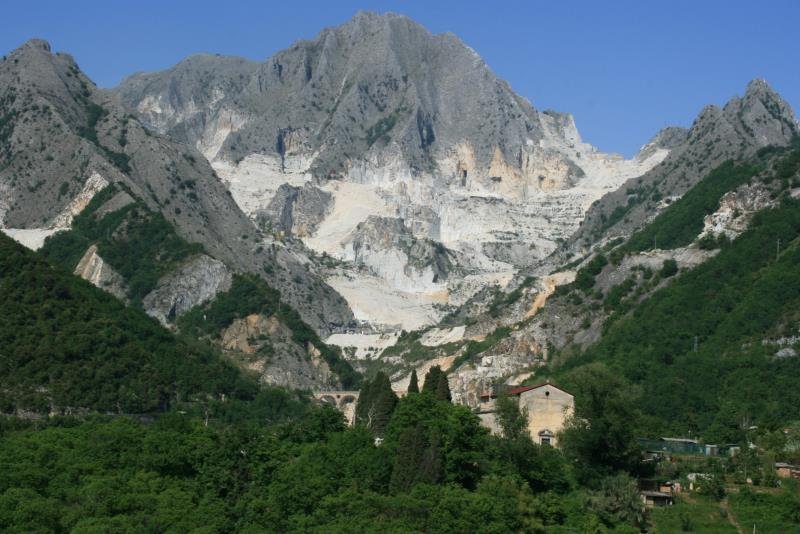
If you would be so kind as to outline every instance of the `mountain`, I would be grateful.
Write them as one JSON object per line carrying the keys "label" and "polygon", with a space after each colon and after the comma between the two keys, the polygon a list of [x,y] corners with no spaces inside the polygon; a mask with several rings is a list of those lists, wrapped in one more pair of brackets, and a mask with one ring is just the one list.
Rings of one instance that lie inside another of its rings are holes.
{"label": "mountain", "polygon": [[745,160],[727,161],[712,170],[634,234],[611,240],[570,264],[515,283],[513,291],[495,291],[438,327],[410,333],[392,340],[371,365],[388,371],[397,385],[405,385],[410,369],[423,370],[434,364],[447,368],[454,400],[478,408],[481,395],[495,384],[566,380],[574,369],[600,362],[643,390],[641,406],[647,417],[642,435],[701,435],[712,442],[734,442],[743,439],[742,431],[751,425],[770,427],[799,416],[792,399],[796,389],[788,377],[796,374],[798,347],[797,301],[800,290],[797,269],[800,224],[800,138],[795,138],[791,147],[766,146]]}
{"label": "mountain", "polygon": [[[465,305],[436,325],[398,337],[371,338],[367,345],[380,347],[377,356],[362,353],[360,363],[366,370],[384,368],[401,388],[412,368],[423,374],[430,365],[440,365],[450,371],[450,383],[454,398],[476,407],[485,388],[498,381],[516,383],[543,372],[541,366],[563,366],[579,354],[594,354],[594,344],[602,343],[610,325],[619,320],[632,321],[655,293],[675,280],[665,266],[682,271],[700,270],[725,246],[748,230],[756,213],[778,207],[781,197],[797,195],[796,150],[787,150],[798,141],[795,118],[790,107],[762,81],[750,83],[744,97],[731,99],[715,122],[709,119],[711,107],[704,110],[690,129],[669,128],[659,133],[655,140],[672,150],[663,163],[597,202],[576,235],[535,268],[521,270],[505,289],[487,288],[475,294]],[[600,227],[603,218],[592,219],[607,201],[617,198],[627,198],[626,213]],[[686,315],[681,306],[694,309],[695,302],[675,306],[678,316]],[[334,336],[334,342],[357,345],[357,340]],[[651,198],[653,188],[666,193],[663,201]],[[647,344],[653,336],[642,335],[642,343]],[[762,333],[764,339],[773,339],[766,328]],[[770,108],[775,114],[762,114]]]}
{"label": "mountain", "polygon": [[629,178],[643,174],[666,157],[673,139],[665,135],[652,140],[632,161],[601,153],[581,140],[571,115],[536,109],[493,73],[477,53],[451,34],[434,35],[404,15],[360,13],[340,27],[324,29],[312,40],[300,41],[263,62],[211,55],[192,56],[167,71],[132,75],[113,91],[153,130],[195,147],[207,157],[243,211],[263,229],[285,242],[314,252],[327,280],[346,299],[357,317],[382,332],[430,325],[484,287],[508,281],[516,271],[547,256],[575,231],[588,205]]}
{"label": "mountain", "polygon": [[234,272],[223,263],[207,255],[199,244],[183,240],[162,216],[133,199],[121,184],[112,184],[101,190],[73,220],[71,229],[48,237],[40,253],[118,297],[135,308],[140,308],[166,326],[196,338],[201,338],[220,348],[225,355],[245,369],[255,372],[263,383],[305,389],[335,389],[355,384],[359,379],[350,366],[342,360],[339,352],[325,345],[294,309],[284,303],[279,292],[255,275]]}
{"label": "mountain", "polygon": [[[163,72],[133,75],[109,93],[95,90],[66,56],[53,55],[41,41],[30,44],[3,64],[11,74],[17,61],[51,66],[30,79],[49,80],[45,91],[33,83],[38,99],[58,91],[58,117],[83,113],[57,141],[78,143],[102,164],[76,195],[66,186],[62,206],[49,206],[43,195],[37,208],[54,211],[37,224],[57,229],[67,211],[71,230],[49,238],[42,252],[174,328],[208,340],[243,366],[260,372],[264,380],[300,387],[356,383],[356,377],[327,344],[339,345],[359,371],[388,371],[399,388],[412,366],[422,375],[434,364],[450,369],[454,398],[470,403],[489,381],[525,379],[551,355],[579,353],[601,339],[604,325],[630,293],[644,299],[661,287],[645,283],[642,273],[660,271],[665,260],[684,270],[706,263],[722,243],[746,232],[753,213],[776,205],[760,174],[799,133],[792,109],[762,80],[753,80],[742,97],[703,110],[689,129],[671,127],[658,132],[631,161],[601,153],[581,140],[571,115],[536,109],[495,76],[474,51],[450,34],[434,35],[404,16],[360,13],[349,22],[294,45],[263,62],[211,55],[194,56]],[[63,187],[37,164],[32,167],[42,178],[2,182],[18,202],[32,203],[37,187],[60,192]],[[3,171],[25,174],[21,129],[42,120],[34,113],[13,131],[17,145]],[[5,98],[9,125],[32,109]],[[9,202],[4,221],[37,229],[33,220],[19,219]],[[274,288],[300,313],[299,318],[284,310]],[[147,162],[160,158],[168,163],[162,169]],[[20,73],[8,80],[25,87]],[[67,159],[57,150],[52,163]]]}
{"label": "mountain", "polygon": [[702,110],[688,131],[667,129],[656,137],[669,136],[670,153],[660,164],[641,176],[629,180],[617,190],[606,195],[591,206],[577,233],[570,238],[570,244],[585,247],[603,238],[612,238],[629,234],[692,187],[710,170],[729,159],[740,160],[752,156],[758,149],[768,146],[787,146],[800,132],[800,127],[792,109],[764,80],[756,79],[749,83],[743,96],[733,98],[722,107],[710,105]]}
{"label": "mountain", "polygon": [[[214,171],[196,150],[172,141],[147,129],[113,97],[97,89],[68,54],[52,53],[48,43],[32,39],[0,61],[0,229],[37,249],[46,237],[71,229],[75,219],[98,193],[113,185],[117,194],[104,209],[112,211],[124,208],[129,215],[134,204],[138,226],[126,226],[131,232],[158,229],[164,237],[174,230],[180,241],[194,245],[153,272],[163,278],[170,270],[186,267],[184,261],[194,262],[195,283],[160,292],[157,299],[164,303],[149,310],[163,318],[175,304],[178,314],[191,304],[208,299],[228,283],[233,272],[259,273],[303,314],[304,319],[325,333],[332,325],[352,322],[352,314],[343,299],[303,265],[304,260],[267,236],[263,235],[238,207]],[[81,270],[89,277],[118,279],[109,272],[109,263],[86,244],[68,268],[73,269],[82,257]],[[165,251],[154,251],[153,261],[164,258],[177,241],[165,244]],[[119,261],[116,270],[130,270],[132,264]],[[170,279],[149,281],[149,290],[158,282],[169,286]],[[176,302],[189,299],[183,307]]]}

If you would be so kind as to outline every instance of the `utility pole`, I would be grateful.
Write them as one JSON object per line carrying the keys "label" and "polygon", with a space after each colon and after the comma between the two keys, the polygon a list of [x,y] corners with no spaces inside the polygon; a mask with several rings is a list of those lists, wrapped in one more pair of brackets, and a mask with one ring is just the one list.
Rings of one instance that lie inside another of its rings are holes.
{"label": "utility pole", "polygon": [[776,263],[779,259],[780,249],[780,238],[778,238],[776,242]]}
{"label": "utility pole", "polygon": [[694,351],[696,354],[698,347],[698,337],[696,336],[694,336]]}

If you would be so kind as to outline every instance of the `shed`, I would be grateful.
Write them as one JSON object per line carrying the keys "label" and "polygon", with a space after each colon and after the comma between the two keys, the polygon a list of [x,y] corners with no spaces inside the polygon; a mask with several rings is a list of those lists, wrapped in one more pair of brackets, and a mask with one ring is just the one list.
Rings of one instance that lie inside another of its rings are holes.
{"label": "shed", "polygon": [[645,505],[650,508],[655,507],[668,506],[674,504],[674,499],[671,494],[658,491],[642,491],[641,494],[642,500]]}

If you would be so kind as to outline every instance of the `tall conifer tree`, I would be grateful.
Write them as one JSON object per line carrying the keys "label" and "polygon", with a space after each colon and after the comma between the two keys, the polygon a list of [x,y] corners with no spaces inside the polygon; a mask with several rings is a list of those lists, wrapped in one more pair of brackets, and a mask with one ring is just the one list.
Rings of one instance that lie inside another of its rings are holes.
{"label": "tall conifer tree", "polygon": [[406,393],[419,393],[418,379],[417,377],[416,370],[412,370],[411,376],[409,381],[409,385]]}

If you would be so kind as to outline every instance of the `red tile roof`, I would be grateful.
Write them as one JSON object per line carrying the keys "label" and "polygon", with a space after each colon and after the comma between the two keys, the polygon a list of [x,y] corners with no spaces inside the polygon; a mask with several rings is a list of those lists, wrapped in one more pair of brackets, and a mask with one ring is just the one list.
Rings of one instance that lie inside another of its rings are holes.
{"label": "red tile roof", "polygon": [[[544,381],[537,384],[521,386],[513,386],[504,391],[507,396],[517,396],[525,392],[548,385],[558,390],[566,392],[566,391],[548,381]],[[480,399],[496,398],[498,396],[494,389],[493,390],[485,391],[480,395]]]}
{"label": "red tile roof", "polygon": [[540,385],[534,385],[520,386],[512,387],[505,391],[508,396],[515,396],[527,391],[537,388],[545,384],[538,384]]}

